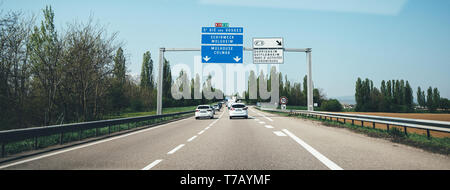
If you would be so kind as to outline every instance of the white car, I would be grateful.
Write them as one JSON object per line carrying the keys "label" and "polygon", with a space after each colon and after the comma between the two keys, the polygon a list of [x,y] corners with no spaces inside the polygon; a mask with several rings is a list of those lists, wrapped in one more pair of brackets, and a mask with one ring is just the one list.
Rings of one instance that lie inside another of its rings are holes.
{"label": "white car", "polygon": [[214,105],[213,106],[214,111],[220,111],[220,108],[218,104]]}
{"label": "white car", "polygon": [[212,119],[214,118],[214,114],[213,109],[210,105],[199,105],[196,109],[195,115],[195,119],[204,118],[208,118]]}
{"label": "white car", "polygon": [[248,117],[248,108],[245,104],[241,103],[235,103],[230,106],[229,115],[230,119],[232,119],[234,117],[243,117],[247,119]]}
{"label": "white car", "polygon": [[230,109],[232,104],[235,103],[230,100],[227,102],[227,108]]}

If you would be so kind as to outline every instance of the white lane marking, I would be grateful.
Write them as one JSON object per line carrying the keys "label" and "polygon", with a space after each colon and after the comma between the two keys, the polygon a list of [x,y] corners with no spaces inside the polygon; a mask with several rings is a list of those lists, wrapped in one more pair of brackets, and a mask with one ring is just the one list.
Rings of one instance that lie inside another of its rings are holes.
{"label": "white lane marking", "polygon": [[265,124],[265,122],[260,121],[259,123],[261,124]]}
{"label": "white lane marking", "polygon": [[196,135],[187,140],[189,142],[190,142],[196,138],[198,136]]}
{"label": "white lane marking", "polygon": [[203,130],[198,133],[200,135],[205,131]]}
{"label": "white lane marking", "polygon": [[269,125],[265,125],[266,128],[270,128],[268,129],[275,128],[273,126]]}
{"label": "white lane marking", "polygon": [[288,136],[286,134],[280,131],[274,131],[274,133],[278,136]]}
{"label": "white lane marking", "polygon": [[260,121],[257,117],[255,120],[256,121]]}
{"label": "white lane marking", "polygon": [[260,113],[256,113],[259,115],[263,117],[268,120],[273,122],[274,121],[270,118],[269,118],[266,116]]}
{"label": "white lane marking", "polygon": [[36,157],[12,163],[6,165],[0,166],[0,169],[2,169],[16,165],[22,164],[28,162],[44,158],[63,153],[83,148],[102,143],[118,139],[140,133],[159,128],[167,125],[176,123],[189,119],[191,119],[191,117],[184,119],[165,124],[158,126],[133,132],[102,140],[86,144],[71,148],[51,153],[46,154]]}
{"label": "white lane marking", "polygon": [[157,160],[156,160],[150,164],[140,170],[149,170],[158,164],[163,160],[161,159]]}
{"label": "white lane marking", "polygon": [[205,130],[206,130],[210,128],[209,126],[204,129]]}
{"label": "white lane marking", "polygon": [[181,144],[179,145],[167,153],[168,154],[173,154],[174,153],[178,150],[184,146],[185,146],[185,144]]}
{"label": "white lane marking", "polygon": [[264,115],[263,117],[272,122],[274,121],[270,118]]}
{"label": "white lane marking", "polygon": [[343,169],[316,150],[312,147],[302,140],[286,129],[283,129],[283,132],[287,134],[290,137],[304,148],[314,156],[331,170],[343,170]]}

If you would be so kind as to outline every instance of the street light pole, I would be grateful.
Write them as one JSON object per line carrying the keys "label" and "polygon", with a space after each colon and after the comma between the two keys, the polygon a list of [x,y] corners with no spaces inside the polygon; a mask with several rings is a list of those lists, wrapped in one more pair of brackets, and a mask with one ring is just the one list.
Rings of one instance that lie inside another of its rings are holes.
{"label": "street light pole", "polygon": [[160,48],[159,59],[159,72],[158,76],[157,93],[157,115],[161,115],[162,113],[162,99],[163,83],[162,85],[163,77],[163,70],[164,54],[165,48]]}
{"label": "street light pole", "polygon": [[307,65],[308,69],[307,78],[307,101],[308,111],[312,111],[314,110],[313,101],[313,91],[312,74],[312,62],[311,58],[312,50],[311,48],[307,48],[306,51]]}

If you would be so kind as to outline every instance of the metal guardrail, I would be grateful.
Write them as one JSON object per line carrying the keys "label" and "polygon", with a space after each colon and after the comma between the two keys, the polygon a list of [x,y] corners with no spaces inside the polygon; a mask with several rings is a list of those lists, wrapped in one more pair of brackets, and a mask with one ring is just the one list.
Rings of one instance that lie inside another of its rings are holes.
{"label": "metal guardrail", "polygon": [[[108,127],[108,134],[112,133],[111,132],[111,126],[123,124],[127,124],[147,121],[169,117],[180,116],[186,114],[193,113],[196,111],[185,111],[187,112],[182,112],[167,114],[135,117],[105,120],[87,122],[67,124],[38,127],[19,129],[0,131],[1,157],[5,157],[5,145],[9,143],[14,142],[30,139],[34,139],[34,149],[38,149],[37,138],[40,137],[53,135],[60,134],[59,143],[63,145],[63,137],[64,133],[75,132],[79,132],[81,133],[86,130],[92,129],[96,129],[95,136],[98,136],[98,129]],[[129,124],[128,127],[129,130]]]}
{"label": "metal guardrail", "polygon": [[258,109],[269,111],[282,112],[294,114],[298,114],[315,117],[318,119],[325,119],[330,118],[331,121],[335,117],[339,123],[338,119],[342,119],[345,121],[342,123],[346,123],[346,120],[351,120],[353,126],[355,121],[360,121],[362,126],[364,126],[364,122],[372,123],[372,127],[375,128],[375,123],[387,125],[388,132],[390,126],[396,126],[403,127],[405,135],[407,135],[407,128],[414,128],[419,129],[426,130],[428,139],[431,139],[430,131],[436,131],[450,133],[450,122],[440,121],[436,121],[416,119],[411,119],[391,117],[375,116],[364,115],[356,114],[348,114],[329,112],[308,111],[304,110],[284,110],[272,109],[260,108]]}

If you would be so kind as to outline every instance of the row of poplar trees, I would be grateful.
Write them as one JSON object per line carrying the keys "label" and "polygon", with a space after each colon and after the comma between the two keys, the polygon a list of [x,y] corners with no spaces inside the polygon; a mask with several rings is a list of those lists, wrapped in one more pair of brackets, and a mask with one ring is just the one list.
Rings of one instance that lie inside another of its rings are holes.
{"label": "row of poplar trees", "polygon": [[415,112],[418,108],[432,112],[436,111],[439,108],[444,110],[448,110],[448,99],[441,98],[439,94],[439,90],[436,88],[429,87],[427,91],[427,95],[425,99],[425,92],[418,87],[417,94],[417,100],[419,107],[416,108],[413,97],[413,91],[408,81],[400,80],[388,80],[387,82],[383,80],[379,89],[374,86],[372,81],[366,78],[363,82],[359,77],[356,82],[355,91],[355,96],[356,104],[355,111],[385,112]]}
{"label": "row of poplar trees", "polygon": [[356,82],[355,91],[355,96],[356,104],[355,111],[368,111],[399,112],[408,112],[413,110],[413,91],[408,81],[400,80],[388,80],[387,82],[383,80],[379,89],[373,86],[373,81],[366,78],[363,82],[359,77]]}
{"label": "row of poplar trees", "polygon": [[[303,78],[303,87],[300,82],[293,82],[289,81],[286,74],[283,81],[283,73],[276,71],[276,67],[271,67],[270,74],[265,74],[262,70],[257,77],[254,71],[250,71],[249,76],[249,81],[255,80],[257,81],[256,86],[257,95],[257,99],[250,99],[249,91],[250,91],[249,87],[249,83],[247,89],[243,94],[243,98],[247,103],[254,104],[258,102],[266,102],[271,100],[270,98],[266,100],[261,99],[259,92],[259,81],[263,80],[267,81],[267,90],[271,92],[271,83],[273,74],[277,74],[279,79],[279,91],[280,97],[284,96],[288,98],[288,105],[293,106],[307,106],[307,78],[306,74]],[[321,106],[322,102],[326,101],[326,96],[317,88],[313,88],[313,101],[319,105],[317,106]]]}

